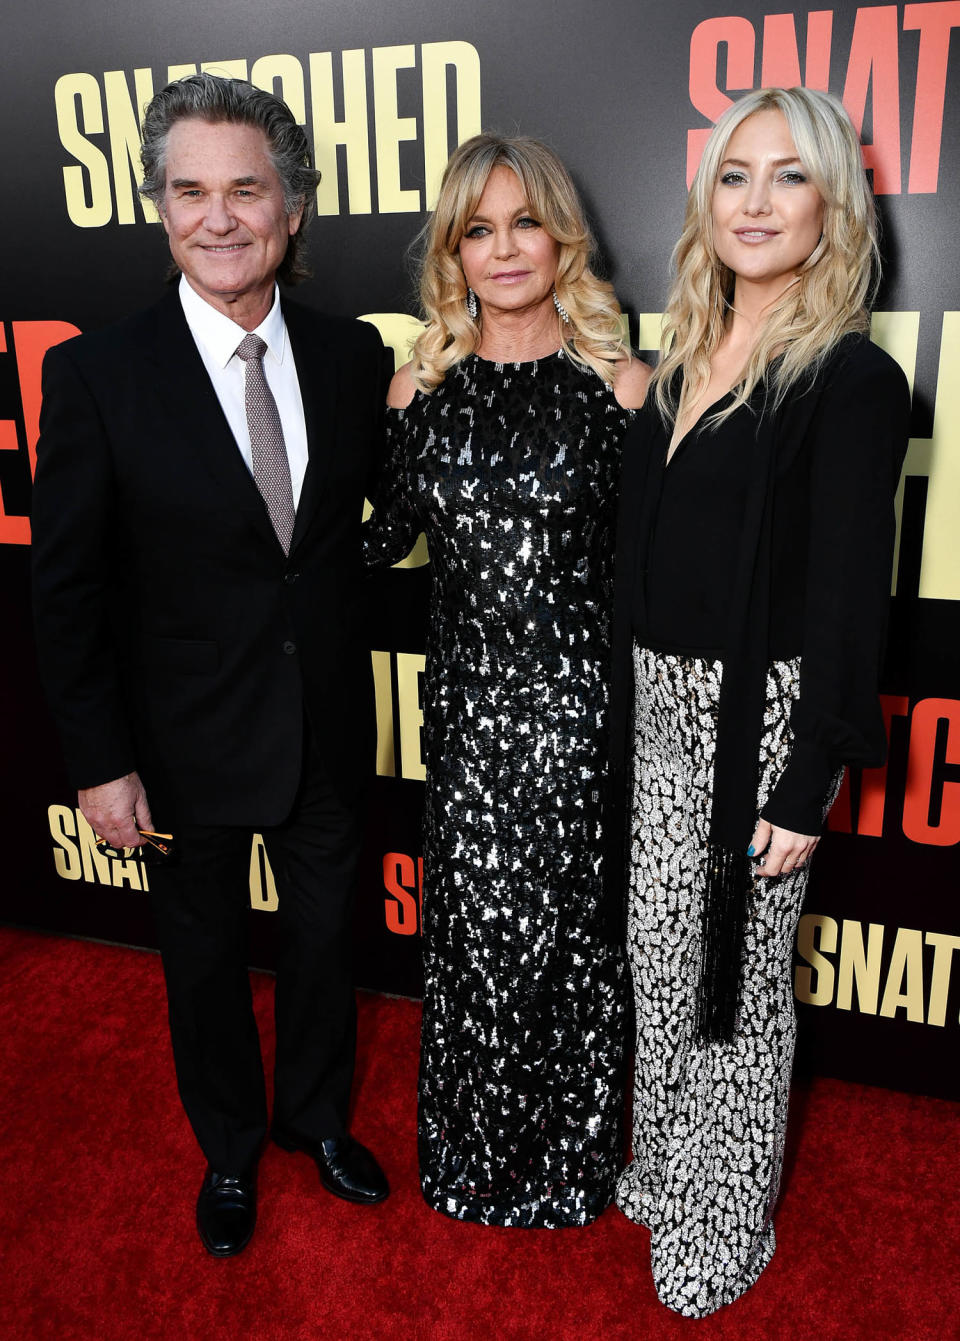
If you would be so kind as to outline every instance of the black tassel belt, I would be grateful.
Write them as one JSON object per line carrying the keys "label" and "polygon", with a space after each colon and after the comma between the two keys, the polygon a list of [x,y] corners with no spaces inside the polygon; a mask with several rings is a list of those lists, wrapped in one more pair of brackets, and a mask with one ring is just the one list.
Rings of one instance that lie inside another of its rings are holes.
{"label": "black tassel belt", "polygon": [[701,1042],[732,1042],[739,1007],[747,902],[752,886],[751,862],[745,852],[732,850],[710,841],[708,846],[706,886],[702,906],[702,954],[696,1016],[696,1033]]}

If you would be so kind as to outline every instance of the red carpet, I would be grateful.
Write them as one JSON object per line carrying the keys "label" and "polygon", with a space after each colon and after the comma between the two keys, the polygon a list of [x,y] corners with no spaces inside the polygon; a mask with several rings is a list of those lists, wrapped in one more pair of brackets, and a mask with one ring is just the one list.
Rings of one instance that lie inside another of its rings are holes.
{"label": "red carpet", "polygon": [[[379,1208],[354,1208],[323,1193],[309,1160],[270,1148],[262,1159],[258,1232],[243,1256],[222,1262],[206,1257],[193,1227],[193,1207],[203,1168],[175,1093],[159,960],[151,954],[0,929],[0,1072],[3,1080],[0,1251],[0,1334],[5,1338],[122,1338],[231,1339],[344,1338],[348,1341],[643,1340],[650,1338],[891,1338],[920,1341],[960,1337],[960,1181],[957,1170],[960,1105],[823,1080],[797,1091],[787,1185],[777,1221],[779,1245],[773,1264],[744,1299],[702,1323],[680,1320],[659,1305],[648,1274],[648,1236],[611,1209],[589,1229],[556,1232],[493,1230],[455,1223],[428,1210],[418,1194],[415,1148],[415,1079],[419,1007],[409,1002],[366,995],[361,999],[359,1068],[354,1131],[378,1152],[395,1190]],[[254,986],[265,1039],[270,1038],[271,980],[258,974]]]}

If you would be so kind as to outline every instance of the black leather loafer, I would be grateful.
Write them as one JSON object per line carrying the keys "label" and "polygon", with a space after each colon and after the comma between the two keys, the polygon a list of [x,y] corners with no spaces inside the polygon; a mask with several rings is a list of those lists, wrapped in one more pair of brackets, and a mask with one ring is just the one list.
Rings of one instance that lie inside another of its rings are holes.
{"label": "black leather loafer", "polygon": [[242,1251],[252,1236],[256,1222],[256,1182],[255,1173],[243,1176],[220,1174],[208,1166],[197,1202],[196,1213],[197,1226],[201,1240],[209,1253],[218,1257],[232,1256]]}
{"label": "black leather loafer", "polygon": [[353,1203],[371,1205],[382,1201],[389,1195],[389,1186],[386,1177],[372,1153],[367,1148],[350,1136],[322,1141],[318,1145],[309,1147],[275,1131],[272,1136],[276,1144],[288,1151],[300,1150],[310,1155],[316,1163],[322,1185],[332,1194]]}

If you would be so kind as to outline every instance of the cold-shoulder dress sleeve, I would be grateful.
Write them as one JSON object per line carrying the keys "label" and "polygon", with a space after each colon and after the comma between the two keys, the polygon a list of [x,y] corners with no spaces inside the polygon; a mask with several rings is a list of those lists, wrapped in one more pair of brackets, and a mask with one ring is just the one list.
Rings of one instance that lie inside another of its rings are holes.
{"label": "cold-shoulder dress sleeve", "polygon": [[809,517],[800,688],[791,719],[794,741],[787,765],[762,813],[769,822],[795,832],[814,835],[821,830],[824,799],[840,766],[876,766],[884,761],[886,740],[877,692],[885,641],[895,529],[894,497],[908,442],[910,398],[906,377],[892,358],[864,338],[830,372],[810,432]]}
{"label": "cold-shoulder dress sleeve", "polygon": [[390,566],[402,560],[410,551],[423,527],[419,514],[416,482],[411,467],[416,431],[416,418],[411,409],[389,408],[386,413],[386,435],[387,447],[384,466],[375,484],[371,500],[374,511],[362,527],[363,563],[368,570]]}

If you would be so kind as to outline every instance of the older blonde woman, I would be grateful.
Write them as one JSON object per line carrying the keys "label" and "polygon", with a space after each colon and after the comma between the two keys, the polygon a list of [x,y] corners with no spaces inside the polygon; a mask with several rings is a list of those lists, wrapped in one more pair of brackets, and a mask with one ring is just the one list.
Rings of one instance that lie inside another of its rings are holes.
{"label": "older blonde woman", "polygon": [[548,1227],[586,1224],[610,1202],[619,1169],[625,986],[619,926],[604,918],[600,866],[614,510],[621,440],[650,372],[629,355],[613,290],[590,270],[591,239],[573,183],[555,155],[537,141],[481,135],[463,144],[451,158],[427,234],[420,286],[427,327],[389,389],[392,453],[366,537],[371,563],[394,562],[425,530],[431,556],[432,592],[424,702],[426,782],[423,923],[425,985],[419,1115],[421,1180],[428,1204],[452,1216],[486,1224]]}
{"label": "older blonde woman", "polygon": [[907,441],[909,397],[901,369],[866,337],[876,248],[873,204],[853,127],[839,102],[823,92],[773,89],[747,95],[726,112],[713,131],[691,190],[666,317],[663,353],[650,399],[631,432],[620,501],[614,653],[614,773],[633,769],[627,938],[638,1007],[633,1161],[620,1181],[616,1200],[628,1216],[650,1227],[653,1276],[662,1302],[686,1316],[702,1316],[735,1299],[755,1281],[774,1253],[773,1209],[779,1185],[795,1026],[791,989],[792,948],[812,852],[844,764],[875,764],[883,758],[884,732],[876,693],[891,570],[894,492]]}

